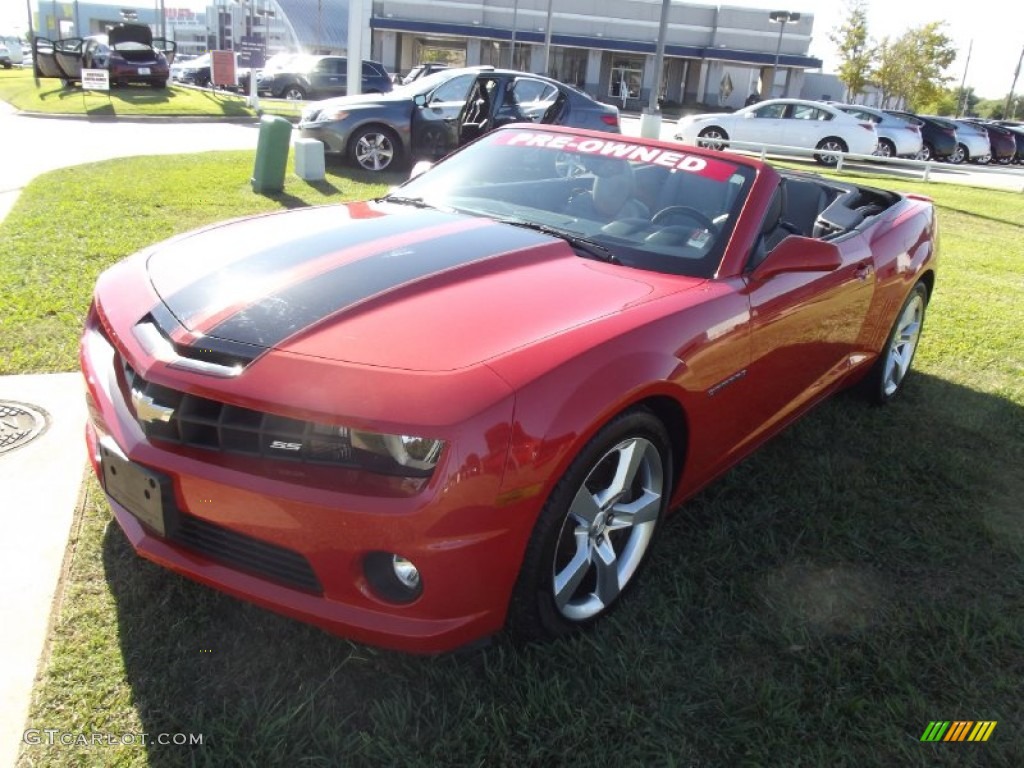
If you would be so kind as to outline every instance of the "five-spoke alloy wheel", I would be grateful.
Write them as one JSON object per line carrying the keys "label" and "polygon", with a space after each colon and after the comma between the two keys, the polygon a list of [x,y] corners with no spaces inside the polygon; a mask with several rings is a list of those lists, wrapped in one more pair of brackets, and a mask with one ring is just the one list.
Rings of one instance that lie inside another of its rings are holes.
{"label": "five-spoke alloy wheel", "polygon": [[883,404],[895,397],[900,390],[911,366],[923,326],[928,298],[928,291],[924,283],[917,283],[905,301],[899,313],[883,349],[873,368],[864,381],[868,397],[878,403]]}
{"label": "five-spoke alloy wheel", "polygon": [[671,487],[671,449],[663,424],[646,408],[628,411],[605,425],[581,451],[553,491],[534,528],[510,608],[509,623],[514,632],[527,638],[547,638],[566,634],[599,618],[615,604],[624,590],[632,584],[651,546],[658,525],[664,513]]}

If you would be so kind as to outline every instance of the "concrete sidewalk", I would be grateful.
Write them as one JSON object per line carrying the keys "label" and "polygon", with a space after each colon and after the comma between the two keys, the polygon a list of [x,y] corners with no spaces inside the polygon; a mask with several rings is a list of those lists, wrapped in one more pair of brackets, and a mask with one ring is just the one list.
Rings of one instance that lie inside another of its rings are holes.
{"label": "concrete sidewalk", "polygon": [[[68,542],[87,463],[83,432],[86,418],[83,377],[78,373],[0,377],[0,485],[2,489],[5,533],[0,542],[0,624],[4,629],[4,651],[0,656],[0,766],[14,766],[20,748],[36,675],[49,633],[52,609],[61,579]],[[42,433],[30,437],[37,427]]]}

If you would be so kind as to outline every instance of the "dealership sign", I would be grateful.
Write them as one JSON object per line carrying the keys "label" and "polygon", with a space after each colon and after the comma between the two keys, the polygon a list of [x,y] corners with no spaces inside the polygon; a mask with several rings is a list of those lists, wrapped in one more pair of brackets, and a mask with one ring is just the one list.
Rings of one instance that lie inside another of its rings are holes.
{"label": "dealership sign", "polygon": [[88,69],[82,68],[81,75],[82,88],[85,90],[95,90],[110,91],[109,76],[109,72],[104,69]]}

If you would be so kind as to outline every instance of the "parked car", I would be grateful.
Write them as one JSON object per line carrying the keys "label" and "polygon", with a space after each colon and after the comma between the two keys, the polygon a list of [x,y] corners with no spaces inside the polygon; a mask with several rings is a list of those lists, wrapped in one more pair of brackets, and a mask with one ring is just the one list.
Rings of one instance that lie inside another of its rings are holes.
{"label": "parked car", "polygon": [[[257,82],[259,90],[273,97],[293,100],[320,99],[347,95],[347,58],[340,56],[301,56],[290,60],[277,69],[264,69],[262,76]],[[373,61],[362,61],[361,92],[369,94],[390,92],[393,87],[390,77],[382,65]]]}
{"label": "parked car", "polygon": [[925,116],[921,116],[907,111],[886,109],[884,111],[888,114],[899,116],[919,124],[923,141],[922,148],[917,159],[922,160],[948,160],[956,151],[958,142],[955,128],[943,122],[941,123]]}
{"label": "parked car", "polygon": [[0,66],[6,69],[11,69],[13,65],[12,57],[8,48],[4,43],[0,43]]}
{"label": "parked car", "polygon": [[915,158],[921,150],[923,143],[920,126],[910,120],[883,112],[883,110],[861,105],[832,103],[832,105],[862,121],[874,122],[878,138],[878,143],[874,154],[884,157],[894,157]]}
{"label": "parked car", "polygon": [[[733,113],[720,113],[686,116],[678,120],[675,139],[686,144],[721,149],[740,143],[744,149],[771,145],[775,148],[791,147],[868,155],[873,154],[877,148],[878,138],[874,121],[856,118],[833,106],[819,102],[797,99],[771,99],[740,109]],[[814,158],[823,165],[836,165],[838,158],[833,154],[819,154]]]}
{"label": "parked car", "polygon": [[[136,553],[191,579],[357,641],[418,653],[447,651],[507,628],[518,637],[545,639],[577,631],[603,618],[637,580],[668,514],[826,397],[856,384],[876,403],[898,397],[907,379],[937,277],[937,219],[929,199],[775,168],[753,157],[569,128],[518,124],[494,130],[378,200],[290,210],[219,224],[148,247],[100,275],[82,335],[81,356],[88,397],[87,453],[115,517]],[[566,214],[576,198],[590,196],[589,213]],[[174,606],[165,606],[152,620],[176,621]],[[583,174],[565,176],[566,157]],[[632,215],[641,204],[654,213],[645,219]],[[865,418],[885,423],[884,410]]]}
{"label": "parked car", "polygon": [[39,37],[33,41],[36,76],[59,78],[67,86],[80,81],[82,68],[108,70],[110,86],[115,87],[123,84],[138,83],[148,84],[156,88],[164,88],[167,84],[176,49],[176,43],[162,38],[154,38],[148,25],[123,22],[111,28],[108,33],[84,38],[67,38],[55,41]]}
{"label": "parked car", "polygon": [[962,122],[975,127],[986,135],[991,147],[991,159],[993,163],[1006,164],[1013,162],[1017,152],[1017,145],[1013,133],[1004,127],[989,121],[973,118],[967,118],[962,121],[957,121],[958,125]]}
{"label": "parked car", "polygon": [[957,148],[948,160],[954,164],[961,164],[969,162],[977,164],[987,164],[992,157],[992,149],[987,132],[979,126],[959,119],[930,116],[933,120],[950,126],[956,131],[957,139]]}
{"label": "parked car", "polygon": [[425,62],[415,66],[401,79],[401,84],[406,85],[420,78],[449,68],[449,65],[443,63],[429,62]]}
{"label": "parked car", "polygon": [[619,113],[615,106],[600,103],[572,87],[546,77],[490,67],[475,67],[439,71],[382,95],[367,95],[329,100],[311,105],[303,113],[298,127],[302,138],[314,138],[323,142],[327,152],[345,156],[354,164],[370,171],[385,171],[404,160],[419,158],[434,160],[494,128],[512,122],[529,122],[570,126],[615,132],[619,132]]}
{"label": "parked car", "polygon": [[994,123],[999,126],[1005,128],[1010,131],[1013,136],[1015,143],[1015,154],[1013,160],[1014,164],[1024,164],[1024,123],[1014,122],[1015,121],[995,120]]}
{"label": "parked car", "polygon": [[176,80],[201,87],[207,87],[212,82],[211,67],[211,58],[209,54],[203,54],[182,64],[179,69],[176,65],[172,66],[172,76]]}

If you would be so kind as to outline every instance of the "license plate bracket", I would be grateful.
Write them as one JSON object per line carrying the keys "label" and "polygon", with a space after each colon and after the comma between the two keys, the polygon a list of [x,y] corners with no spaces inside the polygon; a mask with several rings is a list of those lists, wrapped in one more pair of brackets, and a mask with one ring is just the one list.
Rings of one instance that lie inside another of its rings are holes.
{"label": "license plate bracket", "polygon": [[173,536],[177,529],[178,517],[173,498],[172,482],[170,477],[144,467],[127,459],[105,441],[100,442],[100,452],[103,482],[106,493],[145,525],[162,537]]}

